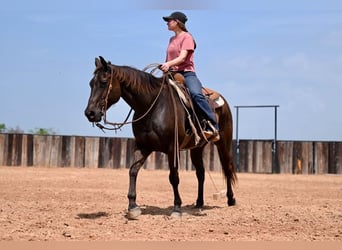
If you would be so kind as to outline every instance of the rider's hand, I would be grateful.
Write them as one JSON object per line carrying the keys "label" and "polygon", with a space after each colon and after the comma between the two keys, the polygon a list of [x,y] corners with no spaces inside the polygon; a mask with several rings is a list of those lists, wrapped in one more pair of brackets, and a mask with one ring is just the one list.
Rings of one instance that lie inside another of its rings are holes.
{"label": "rider's hand", "polygon": [[160,67],[160,69],[164,72],[168,72],[170,68],[169,64],[166,62],[167,63],[163,63]]}

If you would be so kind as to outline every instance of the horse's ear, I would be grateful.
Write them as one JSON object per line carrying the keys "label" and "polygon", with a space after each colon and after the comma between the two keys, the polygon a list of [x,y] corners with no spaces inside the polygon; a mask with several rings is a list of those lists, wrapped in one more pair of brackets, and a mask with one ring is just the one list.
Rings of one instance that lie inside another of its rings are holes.
{"label": "horse's ear", "polygon": [[100,60],[101,63],[104,68],[105,71],[108,71],[108,65],[104,58],[101,56],[99,56]]}
{"label": "horse's ear", "polygon": [[97,69],[101,64],[100,60],[97,58],[95,58],[95,65]]}

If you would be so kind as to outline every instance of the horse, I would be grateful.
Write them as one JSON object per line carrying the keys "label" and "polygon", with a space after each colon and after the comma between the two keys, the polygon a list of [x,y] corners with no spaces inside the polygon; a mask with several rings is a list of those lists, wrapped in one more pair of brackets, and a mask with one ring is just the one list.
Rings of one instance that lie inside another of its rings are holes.
{"label": "horse", "polygon": [[[87,106],[84,112],[90,123],[98,123],[105,118],[106,111],[121,98],[129,105],[134,112],[132,123],[132,129],[135,140],[134,160],[129,170],[128,206],[127,217],[134,220],[143,212],[136,202],[136,184],[138,173],[145,161],[152,152],[158,151],[166,154],[168,158],[169,172],[169,181],[173,188],[174,204],[171,215],[182,216],[182,211],[181,207],[182,203],[178,188],[179,182],[179,160],[176,156],[180,150],[189,150],[192,163],[195,168],[198,185],[198,190],[195,208],[202,209],[204,204],[203,193],[205,174],[205,170],[202,157],[204,146],[208,143],[202,134],[200,143],[186,143],[193,134],[189,132],[189,123],[187,119],[188,114],[182,103],[175,97],[176,91],[170,87],[164,77],[157,77],[151,73],[128,66],[118,66],[101,57],[95,59],[95,69],[90,84],[91,91]],[[214,111],[218,119],[220,140],[215,142],[226,183],[226,194],[228,207],[236,204],[232,188],[237,178],[232,156],[232,116],[230,108],[226,100],[221,96],[225,103]]]}

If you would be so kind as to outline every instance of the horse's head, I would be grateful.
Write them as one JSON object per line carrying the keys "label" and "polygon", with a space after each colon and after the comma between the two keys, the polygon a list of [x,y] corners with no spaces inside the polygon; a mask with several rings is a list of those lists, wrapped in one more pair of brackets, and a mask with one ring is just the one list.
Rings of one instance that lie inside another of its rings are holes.
{"label": "horse's head", "polygon": [[94,72],[94,75],[90,82],[91,93],[89,99],[88,104],[84,112],[86,116],[90,122],[100,122],[107,109],[113,104],[117,102],[120,98],[121,94],[121,89],[120,84],[118,80],[114,78],[113,71],[113,65],[110,64],[110,62],[106,62],[104,58],[100,56],[99,59],[95,57],[95,64],[96,68]]}

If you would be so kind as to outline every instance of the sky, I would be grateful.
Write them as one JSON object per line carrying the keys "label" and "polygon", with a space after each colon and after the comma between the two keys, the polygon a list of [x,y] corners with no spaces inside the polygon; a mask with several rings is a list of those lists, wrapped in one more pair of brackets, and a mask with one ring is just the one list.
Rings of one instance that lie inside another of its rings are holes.
{"label": "sky", "polygon": [[[160,1],[154,0],[98,1],[78,0],[72,1],[12,0],[3,2],[0,11],[0,28],[1,32],[0,47],[0,122],[11,128],[18,127],[26,132],[39,128],[51,129],[59,135],[134,137],[130,125],[126,125],[121,131],[104,133],[89,123],[84,114],[90,92],[89,83],[95,68],[95,57],[101,56],[117,65],[126,65],[141,69],[152,63],[164,62],[168,40],[172,35],[162,18],[174,11],[183,11],[188,17],[187,28],[195,38],[197,45],[195,60],[197,74],[203,85],[219,92],[227,99],[233,113],[233,121],[236,128],[236,106],[247,105],[277,105],[277,140],[342,141],[341,95],[342,91],[342,0],[289,0],[285,1],[263,0],[236,1],[204,0],[187,0]],[[274,139],[274,108],[239,109],[238,139]],[[114,122],[122,122],[131,108],[122,100],[108,111],[107,120]]]}

